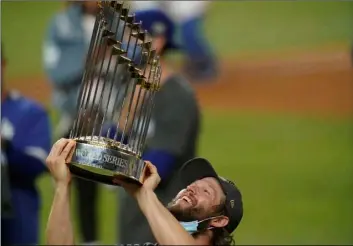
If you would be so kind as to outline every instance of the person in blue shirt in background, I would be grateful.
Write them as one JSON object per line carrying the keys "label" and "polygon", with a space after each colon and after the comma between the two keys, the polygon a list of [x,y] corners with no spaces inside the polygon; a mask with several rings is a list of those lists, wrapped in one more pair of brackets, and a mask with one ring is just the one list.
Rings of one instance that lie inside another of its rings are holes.
{"label": "person in blue shirt in background", "polygon": [[44,108],[37,103],[29,99],[22,96],[17,92],[11,91],[7,91],[4,84],[4,76],[6,65],[6,61],[4,57],[4,51],[2,48],[1,57],[2,72],[1,83],[1,138],[2,166],[6,164],[6,169],[1,169],[7,171],[7,184],[1,184],[8,186],[9,196],[7,196],[7,207],[11,206],[11,213],[1,217],[1,239],[2,245],[16,245],[21,244],[26,245],[35,244],[39,244],[39,213],[41,204],[40,199],[36,185],[36,181],[39,176],[47,171],[45,161],[51,147],[51,135],[50,120],[48,114]]}
{"label": "person in blue shirt in background", "polygon": [[[178,49],[183,51],[174,39],[175,31],[175,26],[168,16],[163,11],[155,10],[135,11],[135,22],[142,21],[142,29],[147,31],[152,36],[153,42],[152,44],[160,58],[162,72],[161,77],[161,89],[156,93],[150,122],[146,140],[146,145],[143,151],[142,159],[152,162],[157,168],[162,180],[155,191],[160,201],[166,204],[176,195],[174,191],[175,184],[170,181],[182,164],[188,160],[194,158],[196,155],[200,124],[200,112],[199,107],[195,93],[187,79],[175,72],[174,68],[170,66],[165,56],[169,51]],[[118,189],[119,204],[118,221],[118,244],[142,244],[146,242],[155,242],[154,238],[147,221],[145,217],[141,212],[135,200],[122,189]],[[130,59],[138,59],[129,55],[133,54],[134,45],[130,45],[127,53]]]}

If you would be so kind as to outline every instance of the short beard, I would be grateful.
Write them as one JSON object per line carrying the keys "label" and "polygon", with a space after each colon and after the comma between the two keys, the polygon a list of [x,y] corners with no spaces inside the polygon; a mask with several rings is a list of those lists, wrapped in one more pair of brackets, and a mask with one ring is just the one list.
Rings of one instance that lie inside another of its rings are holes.
{"label": "short beard", "polygon": [[167,208],[178,221],[188,222],[197,220],[200,221],[214,216],[218,216],[224,214],[224,202],[222,202],[222,204],[216,206],[210,211],[205,211],[201,208],[192,208],[182,209],[179,204],[178,206],[176,203],[177,198],[174,198],[169,204],[168,202]]}
{"label": "short beard", "polygon": [[184,209],[183,211],[180,206],[175,204],[175,199],[172,200],[167,206],[167,208],[173,215],[178,221],[188,222],[190,221],[199,220],[199,218],[198,218],[201,213],[200,209],[194,208]]}

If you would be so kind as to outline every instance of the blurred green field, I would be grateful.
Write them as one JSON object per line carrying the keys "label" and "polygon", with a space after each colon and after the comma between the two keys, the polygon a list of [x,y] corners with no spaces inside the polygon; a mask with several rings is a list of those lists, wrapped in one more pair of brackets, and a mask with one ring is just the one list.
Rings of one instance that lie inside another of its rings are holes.
{"label": "blurred green field", "polygon": [[[353,144],[353,120],[312,119],[287,116],[266,115],[235,113],[233,115],[208,112],[205,116],[203,131],[200,143],[200,155],[208,158],[215,163],[217,169],[223,175],[235,180],[243,191],[245,211],[244,219],[238,231],[237,244],[336,244],[352,244],[353,240],[351,230],[353,226],[352,216],[353,158],[352,150]],[[103,243],[110,244],[115,242],[115,223],[117,203],[115,193],[102,188],[100,207],[100,232]],[[44,201],[42,217],[44,224],[48,214],[52,192],[51,184],[47,177],[40,181]]]}
{"label": "blurred green field", "polygon": [[[232,112],[223,113],[206,111],[199,153],[213,161],[221,174],[237,181],[243,192],[245,211],[244,219],[237,233],[237,244],[353,244],[353,237],[351,231],[353,227],[352,216],[353,198],[351,194],[353,186],[353,119],[335,119],[298,117],[298,116]],[[349,45],[353,37],[352,23],[353,17],[353,2],[345,1],[286,1],[281,2],[229,1],[219,1],[212,3],[214,8],[209,13],[205,27],[207,34],[213,41],[213,45],[222,57],[230,56],[235,57],[245,53],[254,53],[259,54],[292,49],[313,50],[325,45],[338,44]],[[42,74],[41,57],[41,45],[45,28],[50,17],[62,4],[61,2],[2,2],[2,40],[5,44],[6,54],[9,59],[8,78],[35,76]],[[100,203],[100,233],[104,244],[111,244],[115,242],[115,222],[117,205],[115,193],[102,188]],[[50,178],[46,176],[38,181],[43,197],[42,222],[43,230],[48,216],[53,190]]]}
{"label": "blurred green field", "polygon": [[[212,2],[212,8],[207,15],[205,29],[216,51],[222,56],[233,56],[252,53],[259,54],[286,49],[317,49],[323,45],[337,44],[350,44],[353,39],[352,21],[353,17],[353,2],[346,1],[224,1]],[[29,2],[11,1],[1,1],[2,13],[1,17],[2,25],[2,39],[6,45],[6,51],[11,63],[8,69],[9,77],[36,75],[42,73],[41,56],[41,46],[47,24],[50,17],[57,10],[63,6],[63,2],[55,1],[33,1]]]}

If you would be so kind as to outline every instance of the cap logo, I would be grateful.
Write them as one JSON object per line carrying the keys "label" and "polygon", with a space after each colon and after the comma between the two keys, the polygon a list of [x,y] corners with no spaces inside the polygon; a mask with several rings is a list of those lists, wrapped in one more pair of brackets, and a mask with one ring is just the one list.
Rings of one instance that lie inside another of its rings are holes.
{"label": "cap logo", "polygon": [[230,205],[233,210],[235,203],[235,201],[234,200],[230,200]]}
{"label": "cap logo", "polygon": [[156,33],[160,34],[164,33],[166,28],[164,24],[160,22],[156,22],[158,23],[154,23],[152,27],[153,32]]}

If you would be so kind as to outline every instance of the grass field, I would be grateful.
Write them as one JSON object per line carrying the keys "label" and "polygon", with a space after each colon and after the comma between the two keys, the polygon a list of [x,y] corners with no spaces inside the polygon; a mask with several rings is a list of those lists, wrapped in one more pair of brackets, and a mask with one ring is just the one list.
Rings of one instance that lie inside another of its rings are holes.
{"label": "grass field", "polygon": [[[283,114],[248,112],[233,110],[226,112],[214,108],[210,110],[206,108],[204,114],[204,124],[200,141],[199,154],[212,160],[221,174],[237,181],[243,192],[245,211],[244,219],[237,233],[237,244],[353,244],[353,237],[351,231],[353,227],[352,216],[353,198],[351,194],[353,187],[353,118],[348,116],[343,118],[304,116],[297,114]],[[207,19],[206,32],[213,41],[215,48],[223,59],[235,59],[245,54],[262,55],[276,53],[286,50],[318,50],[323,46],[351,44],[352,38],[353,1],[293,2],[217,1]],[[59,2],[2,2],[2,38],[5,43],[9,64],[8,79],[42,76],[40,48],[48,18],[63,4]],[[102,188],[100,203],[100,236],[104,244],[111,244],[115,242],[115,228],[117,204],[115,193]],[[42,222],[43,231],[50,207],[53,193],[51,179],[45,175],[38,182],[43,197]],[[292,95],[297,97],[300,104],[300,95]],[[315,91],[309,94],[315,96]]]}

